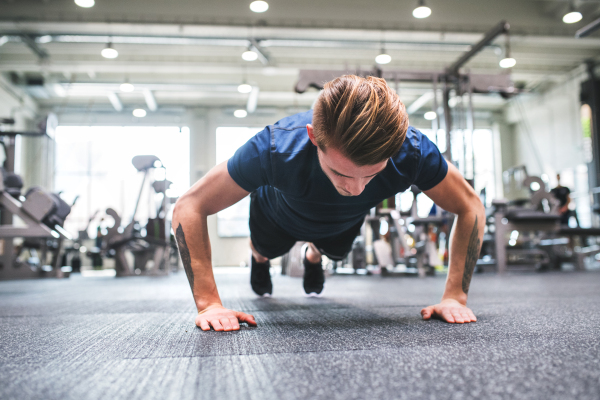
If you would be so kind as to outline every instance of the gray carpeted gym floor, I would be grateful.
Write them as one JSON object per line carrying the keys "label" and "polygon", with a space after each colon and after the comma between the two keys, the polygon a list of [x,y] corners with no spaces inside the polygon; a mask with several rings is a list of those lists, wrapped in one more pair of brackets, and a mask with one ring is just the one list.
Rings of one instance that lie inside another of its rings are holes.
{"label": "gray carpeted gym floor", "polygon": [[43,280],[0,282],[0,399],[368,399],[600,399],[600,272],[493,275],[476,275],[471,286],[470,305],[480,320],[470,325],[451,325],[438,321],[421,321],[420,308],[440,300],[445,278],[384,278],[377,276],[335,276],[328,279],[324,299],[302,297],[301,279],[275,275],[273,299],[258,299],[250,292],[247,269],[217,269],[217,279],[224,305],[254,314],[260,326],[230,333],[204,332],[194,327],[195,309],[184,273],[165,278],[85,278],[74,276],[67,280]]}

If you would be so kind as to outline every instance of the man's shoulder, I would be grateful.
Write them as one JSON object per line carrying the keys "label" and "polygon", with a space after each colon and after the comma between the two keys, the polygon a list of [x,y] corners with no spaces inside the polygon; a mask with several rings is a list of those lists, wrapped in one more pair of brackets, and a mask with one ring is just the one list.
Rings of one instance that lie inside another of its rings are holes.
{"label": "man's shoulder", "polygon": [[306,130],[306,125],[312,123],[313,110],[310,110],[305,112],[295,114],[284,118],[276,122],[272,127],[273,130],[277,130],[292,131],[300,129]]}
{"label": "man's shoulder", "polygon": [[397,155],[392,158],[398,161],[407,157],[413,157],[420,151],[422,138],[423,134],[419,130],[412,126],[409,126],[406,133],[405,139]]}
{"label": "man's shoulder", "polygon": [[299,152],[307,148],[309,144],[309,140],[307,132],[306,125],[312,123],[312,110],[297,114],[284,118],[271,126],[272,144],[272,151],[283,154],[291,154]]}

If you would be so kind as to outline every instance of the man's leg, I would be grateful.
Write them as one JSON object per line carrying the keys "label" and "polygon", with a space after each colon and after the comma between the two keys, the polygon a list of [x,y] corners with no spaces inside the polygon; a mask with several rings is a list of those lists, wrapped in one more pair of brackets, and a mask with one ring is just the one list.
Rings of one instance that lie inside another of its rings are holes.
{"label": "man's leg", "polygon": [[306,257],[307,261],[313,264],[320,263],[321,263],[321,254],[314,244],[312,243],[308,243],[308,247],[306,253]]}
{"label": "man's leg", "polygon": [[249,240],[250,244],[252,255],[257,262],[260,263],[267,263],[269,260],[270,259],[260,254],[255,248],[252,242],[252,240]]}
{"label": "man's leg", "polygon": [[253,291],[260,296],[270,296],[272,293],[272,283],[270,275],[270,264],[269,260],[284,254],[295,244],[296,240],[276,225],[270,222],[264,214],[259,204],[259,200],[254,192],[251,196],[249,225],[251,234],[250,245],[252,253],[250,281]]}
{"label": "man's leg", "polygon": [[304,282],[303,286],[305,291],[308,295],[320,295],[324,287],[325,278],[322,266],[322,254],[335,261],[344,259],[351,249],[355,238],[360,232],[363,221],[361,221],[348,230],[334,236],[314,241],[314,243],[308,243],[304,256],[303,262],[305,267]]}
{"label": "man's leg", "polygon": [[318,296],[322,293],[324,286],[325,278],[322,266],[322,260],[321,253],[313,243],[306,243],[303,247],[302,254],[304,270],[303,283],[304,292],[309,296]]}

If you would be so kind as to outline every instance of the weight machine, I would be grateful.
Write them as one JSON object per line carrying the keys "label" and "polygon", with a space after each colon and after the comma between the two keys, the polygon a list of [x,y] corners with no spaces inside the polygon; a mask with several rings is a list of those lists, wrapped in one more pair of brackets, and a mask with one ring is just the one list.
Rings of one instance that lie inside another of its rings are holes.
{"label": "weight machine", "polygon": [[[114,224],[103,238],[102,247],[102,255],[115,259],[116,276],[151,275],[165,275],[178,268],[177,248],[170,234],[171,226],[167,218],[170,207],[178,199],[169,197],[166,193],[172,183],[166,179],[160,180],[155,180],[149,185],[154,193],[161,196],[161,201],[154,218],[149,218],[143,232],[141,226],[136,217],[144,189],[149,181],[151,172],[159,168],[165,169],[159,158],[153,155],[139,155],[132,158],[132,164],[138,171],[143,173],[143,178],[132,219],[127,226],[122,227],[122,219],[114,209],[110,208],[106,210],[106,214],[114,220]],[[127,253],[133,254],[133,265],[129,259]],[[153,194],[149,193],[152,201]]]}
{"label": "weight machine", "polygon": [[[70,236],[62,227],[72,208],[58,194],[50,193],[39,187],[31,188],[22,196],[23,181],[21,177],[14,173],[15,151],[15,139],[16,135],[29,136],[50,136],[56,126],[57,122],[53,115],[43,121],[38,132],[0,131],[1,143],[5,158],[0,174],[0,280],[51,277],[59,278],[68,277],[70,270],[62,268],[61,252],[64,239],[70,239]],[[13,125],[15,121],[10,119],[0,119],[1,124]],[[29,252],[29,257],[23,261],[24,252]],[[20,243],[15,243],[17,238],[21,239]],[[14,221],[14,217],[18,217],[19,222]]]}

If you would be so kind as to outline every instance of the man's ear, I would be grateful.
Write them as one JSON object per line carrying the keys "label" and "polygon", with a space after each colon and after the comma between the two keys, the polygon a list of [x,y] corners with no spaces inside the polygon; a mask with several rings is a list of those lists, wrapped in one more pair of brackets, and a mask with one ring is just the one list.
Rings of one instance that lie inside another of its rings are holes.
{"label": "man's ear", "polygon": [[307,127],[307,131],[309,138],[314,145],[318,147],[318,145],[314,136],[314,129],[312,125],[311,124],[307,124],[306,129]]}

